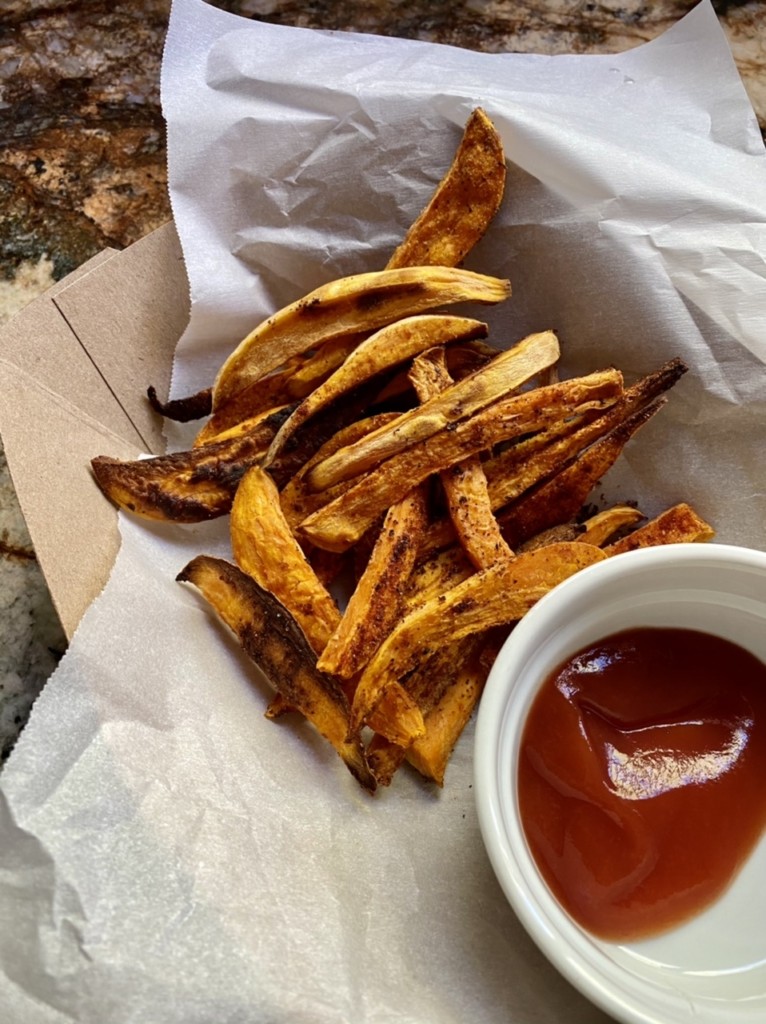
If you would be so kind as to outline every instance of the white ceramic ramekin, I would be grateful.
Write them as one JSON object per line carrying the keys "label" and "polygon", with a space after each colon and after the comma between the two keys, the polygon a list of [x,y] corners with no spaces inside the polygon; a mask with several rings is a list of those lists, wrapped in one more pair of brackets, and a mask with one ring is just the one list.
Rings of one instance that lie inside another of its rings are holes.
{"label": "white ceramic ramekin", "polygon": [[621,945],[598,940],[579,927],[552,897],[529,852],[519,819],[516,785],[520,736],[530,704],[544,679],[575,651],[605,636],[633,626],[685,627],[705,631],[737,642],[766,663],[766,552],[716,544],[679,544],[630,552],[593,565],[563,583],[538,603],[515,628],[499,655],[488,680],[478,715],[475,744],[475,789],[482,835],[497,878],[528,933],[562,974],[592,1001],[618,1020],[635,1024],[671,1024],[693,1020],[703,1024],[762,1024],[766,1019],[766,838],[760,843],[725,895],[712,907],[688,923],[658,937]]}

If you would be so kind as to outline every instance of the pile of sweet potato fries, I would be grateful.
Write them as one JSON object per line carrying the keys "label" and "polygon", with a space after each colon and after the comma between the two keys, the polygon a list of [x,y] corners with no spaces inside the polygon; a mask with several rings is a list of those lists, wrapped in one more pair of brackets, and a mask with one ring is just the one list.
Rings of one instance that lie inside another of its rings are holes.
{"label": "pile of sweet potato fries", "polygon": [[[606,557],[639,546],[709,539],[714,531],[686,504],[676,505],[649,523],[632,504],[586,513],[588,496],[638,429],[656,413],[686,368],[676,359],[627,387],[619,371],[608,367],[574,379],[558,380],[559,341],[548,329],[503,350],[489,343],[486,323],[443,311],[453,303],[498,303],[510,296],[509,282],[459,268],[466,255],[485,232],[502,200],[507,166],[499,136],[483,111],[477,108],[467,124],[452,165],[385,268],[325,284],[260,323],[230,354],[209,390],[163,405],[149,392],[156,409],[175,420],[205,418],[192,450],[129,462],[98,456],[91,465],[100,488],[118,506],[146,517],[190,523],[230,514],[232,562],[200,554],[177,577],[197,588],[276,690],[266,715],[300,712],[329,741],[366,791],[388,783],[404,761],[441,786],[450,754],[478,700],[493,657],[510,629],[540,597],[571,574]],[[332,596],[330,587],[339,578],[349,579],[345,608]]]}

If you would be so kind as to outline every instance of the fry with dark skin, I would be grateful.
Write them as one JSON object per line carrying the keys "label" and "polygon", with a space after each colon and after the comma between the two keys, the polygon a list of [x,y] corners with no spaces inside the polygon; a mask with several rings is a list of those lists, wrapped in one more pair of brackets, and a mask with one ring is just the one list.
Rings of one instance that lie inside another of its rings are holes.
{"label": "fry with dark skin", "polygon": [[435,314],[407,317],[380,329],[358,345],[332,375],[312,391],[291,414],[280,429],[271,444],[264,461],[266,467],[275,459],[287,438],[310,419],[315,413],[365,382],[434,345],[460,340],[465,341],[486,337],[488,327],[482,322],[462,317]]}
{"label": "fry with dark skin", "polygon": [[361,786],[369,792],[374,792],[376,783],[367,763],[359,737],[349,738],[349,719],[348,702],[337,680],[316,670],[314,656],[301,630],[277,600],[237,567],[221,559],[200,555],[191,561],[177,577],[178,582],[187,582],[195,586],[217,614],[235,635],[246,653],[270,683],[291,705],[299,710],[332,745]]}
{"label": "fry with dark skin", "polygon": [[122,461],[104,456],[94,458],[91,464],[96,481],[104,494],[119,507],[150,519],[187,523],[202,522],[228,513],[238,484],[247,469],[259,462],[288,411],[283,410],[260,421],[249,431],[222,441],[180,452],[139,460]]}
{"label": "fry with dark skin", "polygon": [[297,531],[307,540],[324,549],[342,552],[358,541],[380,513],[401,497],[411,487],[454,463],[503,441],[543,428],[564,416],[575,415],[587,409],[608,407],[621,396],[623,379],[617,371],[606,370],[588,376],[533,390],[495,403],[471,417],[454,425],[454,429],[444,430],[394,456],[366,474],[347,491],[302,521]]}

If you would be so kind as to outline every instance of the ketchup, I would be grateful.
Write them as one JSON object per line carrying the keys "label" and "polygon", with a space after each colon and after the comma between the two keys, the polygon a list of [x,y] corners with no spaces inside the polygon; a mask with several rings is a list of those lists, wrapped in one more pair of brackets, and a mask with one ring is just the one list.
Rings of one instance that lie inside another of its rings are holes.
{"label": "ketchup", "polygon": [[632,940],[663,932],[695,915],[722,895],[756,843],[766,823],[766,665],[737,645],[706,633],[676,628],[639,628],[615,634],[578,653],[547,679],[533,704],[523,731],[518,778],[518,794],[522,823],[532,855],[554,895],[573,918],[593,934],[612,941]]}

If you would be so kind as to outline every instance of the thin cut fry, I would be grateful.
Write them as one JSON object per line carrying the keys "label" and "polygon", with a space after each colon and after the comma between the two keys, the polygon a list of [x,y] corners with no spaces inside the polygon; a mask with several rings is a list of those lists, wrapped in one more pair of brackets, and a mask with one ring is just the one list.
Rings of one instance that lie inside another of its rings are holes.
{"label": "thin cut fry", "polygon": [[325,381],[313,390],[291,414],[275,436],[264,461],[266,467],[274,459],[289,436],[310,419],[316,412],[373,377],[434,345],[460,340],[464,341],[486,337],[488,327],[482,322],[462,317],[435,314],[407,317],[381,328],[354,349],[339,368]]}
{"label": "thin cut fry", "polygon": [[431,264],[457,266],[483,235],[502,201],[506,174],[505,160],[501,141],[492,123],[481,108],[476,108],[466,124],[462,140],[449,170],[438,186],[429,204],[414,223],[388,263],[388,267],[395,267]]}
{"label": "thin cut fry", "polygon": [[391,680],[400,679],[444,644],[521,618],[538,599],[560,582],[586,566],[606,557],[600,548],[573,543],[548,546],[475,574],[438,598],[424,604],[407,615],[381,645],[365,669],[358,683],[351,709],[351,725],[354,730],[361,728],[381,698]]}
{"label": "thin cut fry", "polygon": [[343,428],[334,435],[309,459],[300,468],[284,486],[279,494],[284,515],[293,531],[303,519],[326,504],[339,494],[348,489],[350,485],[344,484],[324,492],[314,492],[306,485],[306,476],[313,466],[340,448],[352,443],[381,426],[394,420],[398,414],[389,412],[374,415],[361,420],[357,420]]}
{"label": "thin cut fry", "polygon": [[617,505],[602,511],[588,518],[582,525],[582,531],[577,539],[581,542],[603,546],[617,531],[630,526],[634,526],[645,518],[642,512],[634,506],[624,505]]}
{"label": "thin cut fry", "polygon": [[498,521],[508,543],[515,548],[531,537],[551,527],[576,517],[593,488],[615,462],[630,439],[651,417],[663,403],[662,399],[627,418],[607,435],[599,439],[553,476],[539,486],[527,491],[517,500],[498,513]]}
{"label": "thin cut fry", "polygon": [[246,337],[225,361],[216,378],[213,389],[213,411],[218,409],[251,383],[283,364],[285,360],[335,338],[377,329],[402,317],[416,314],[446,304],[468,301],[494,304],[508,297],[511,288],[508,281],[449,267],[410,267],[355,275],[326,284],[271,316]]}
{"label": "thin cut fry", "polygon": [[[485,473],[479,455],[474,455],[441,471],[440,477],[446,498],[449,515],[458,538],[475,568],[479,569],[488,568],[499,559],[513,557],[513,553],[503,538],[492,510]],[[411,378],[419,399],[423,402],[447,389],[453,383],[447,367],[443,347],[424,353],[413,361]]]}
{"label": "thin cut fry", "polygon": [[425,491],[422,486],[414,489],[389,509],[367,565],[348,603],[340,623],[328,641],[318,663],[319,669],[346,678],[353,677],[361,670],[393,626],[399,614],[402,590],[411,572],[418,551],[418,542],[427,522],[427,507]]}
{"label": "thin cut fry", "polygon": [[711,539],[715,534],[713,527],[702,519],[688,503],[680,503],[661,513],[658,517],[619,540],[607,546],[603,549],[607,555],[611,556],[644,547],[676,543],[704,542]]}
{"label": "thin cut fry", "polygon": [[[438,701],[424,716],[425,732],[406,749],[406,760],[426,778],[443,787],[447,765],[457,742],[478,703],[492,663],[498,652],[506,635],[505,630],[494,630],[482,636],[482,644],[461,667],[455,684],[445,689]],[[368,762],[374,774],[378,776],[368,748]]]}
{"label": "thin cut fry", "polygon": [[617,400],[621,393],[621,376],[617,370],[606,370],[532,391],[497,402],[468,419],[411,447],[365,475],[348,490],[303,520],[298,529],[304,538],[322,548],[342,552],[359,540],[378,514],[404,495],[407,489],[455,462],[490,447],[494,444],[543,428],[559,418],[577,414],[586,409],[606,407]]}
{"label": "thin cut fry", "polygon": [[301,630],[279,602],[239,568],[221,559],[201,555],[192,560],[177,577],[179,582],[188,582],[195,586],[227,626],[234,632],[243,648],[271,684],[291,705],[299,710],[333,746],[362,787],[372,792],[377,788],[358,737],[349,737],[349,715],[347,698],[337,681],[316,669],[314,656]]}
{"label": "thin cut fry", "polygon": [[481,369],[437,394],[418,407],[403,414],[395,421],[336,453],[314,466],[308,476],[308,484],[316,490],[322,490],[367,471],[381,462],[465,419],[511,393],[559,358],[560,351],[557,337],[551,330],[526,337],[510,350],[503,352]]}

